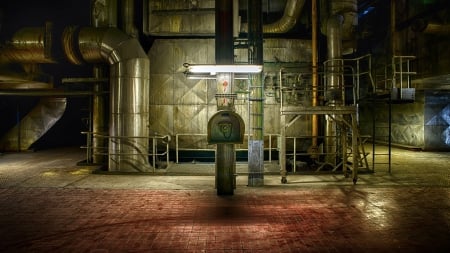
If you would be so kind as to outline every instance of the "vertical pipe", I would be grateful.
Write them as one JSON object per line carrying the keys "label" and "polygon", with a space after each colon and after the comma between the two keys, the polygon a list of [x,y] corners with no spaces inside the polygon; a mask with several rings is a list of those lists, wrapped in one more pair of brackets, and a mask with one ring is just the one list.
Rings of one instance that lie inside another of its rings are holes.
{"label": "vertical pipe", "polygon": [[[111,87],[111,110],[110,114],[111,120],[110,124],[109,161],[109,171],[138,172],[147,172],[151,170],[148,161],[148,142],[149,130],[148,126],[149,112],[149,74],[150,64],[148,58],[143,58],[126,59],[112,65],[110,69]],[[138,42],[134,41],[130,46],[139,46]]]}
{"label": "vertical pipe", "polygon": [[122,30],[127,34],[134,38],[138,37],[137,33],[138,33],[136,28],[134,24],[134,0],[123,0],[122,3],[122,10],[121,8],[122,16]]}
{"label": "vertical pipe", "polygon": [[[318,68],[317,64],[318,60],[317,45],[317,0],[312,0],[312,105],[313,107],[318,105]],[[318,139],[317,141],[319,125],[318,124],[318,115],[313,114],[311,119],[312,125],[312,143],[310,153],[312,159],[317,159],[318,147]]]}
{"label": "vertical pipe", "polygon": [[[249,174],[248,175],[248,186],[260,186],[264,185],[264,128],[263,124],[264,120],[264,114],[263,95],[264,93],[262,81],[262,73],[258,73],[250,76],[251,87],[251,104],[252,102],[251,111],[252,119],[250,123],[251,135],[252,140],[249,140],[248,157]],[[248,33],[249,55],[249,63],[259,65],[263,65],[263,34],[262,11],[262,0],[248,0]]]}
{"label": "vertical pipe", "polygon": [[235,175],[234,177],[235,171],[235,162],[236,158],[235,152],[235,148],[234,144],[217,144],[216,153],[216,179],[217,195],[232,195],[234,191],[235,185]]}
{"label": "vertical pipe", "polygon": [[[327,34],[328,64],[326,68],[327,77],[326,82],[326,97],[328,105],[333,106],[341,105],[343,103],[342,92],[342,63],[341,59],[342,57],[342,27],[343,17],[340,15],[331,15],[327,21]],[[326,115],[325,133],[326,132],[325,144],[327,156],[326,157],[326,162],[336,166],[337,136],[337,128],[335,120],[335,115]]]}
{"label": "vertical pipe", "polygon": [[390,34],[391,36],[391,57],[393,57],[397,55],[397,44],[396,21],[396,0],[391,0],[391,6],[390,4],[391,10],[390,14],[391,24]]}
{"label": "vertical pipe", "polygon": [[[105,108],[107,102],[104,96],[103,91],[105,87],[102,83],[98,82],[99,83],[94,83],[93,87],[94,95],[92,99],[92,130],[93,134],[92,137],[92,162],[95,164],[102,164],[106,162],[105,151],[107,144],[106,139],[101,135],[107,135],[107,124],[108,120]],[[91,8],[91,25],[94,27],[108,27],[114,25],[115,27],[116,15],[113,15],[117,8],[117,0],[109,0],[105,2],[93,0]],[[93,66],[93,75],[95,79],[105,78],[105,71],[101,65],[98,64]]]}

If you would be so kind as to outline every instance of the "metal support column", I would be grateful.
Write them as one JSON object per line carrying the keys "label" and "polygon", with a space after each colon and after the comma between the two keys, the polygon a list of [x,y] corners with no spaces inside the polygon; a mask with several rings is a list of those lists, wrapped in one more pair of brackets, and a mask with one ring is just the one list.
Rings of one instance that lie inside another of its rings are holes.
{"label": "metal support column", "polygon": [[[233,1],[223,0],[217,0],[215,3],[216,14],[215,12],[215,28],[216,32],[215,45],[215,56],[216,64],[234,64],[233,21]],[[216,153],[215,157],[216,161],[215,165],[216,171],[215,176],[217,192],[218,195],[234,195],[235,179],[235,161],[235,148],[234,144],[218,143],[216,146]],[[233,78],[231,73],[217,73],[217,94],[231,94]],[[216,96],[218,110],[234,110],[234,105],[229,103],[226,98],[220,98]]]}
{"label": "metal support column", "polygon": [[[263,124],[264,120],[264,102],[263,95],[264,93],[262,81],[262,73],[250,75],[250,86],[249,103],[251,103],[250,114],[250,126],[251,134],[249,135],[248,148],[248,168],[249,172],[248,177],[248,186],[260,186],[264,185],[264,128]],[[248,5],[249,33],[248,31],[249,54],[249,63],[252,64],[263,65],[263,46],[262,33],[263,29],[262,20],[262,0],[249,0]]]}

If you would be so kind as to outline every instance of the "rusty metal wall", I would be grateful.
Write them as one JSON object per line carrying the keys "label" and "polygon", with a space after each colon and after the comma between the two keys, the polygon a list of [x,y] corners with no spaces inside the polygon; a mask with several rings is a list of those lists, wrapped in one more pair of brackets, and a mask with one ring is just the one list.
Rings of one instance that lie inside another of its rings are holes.
{"label": "rusty metal wall", "polygon": [[[150,106],[149,110],[150,118],[150,134],[169,134],[173,136],[177,134],[191,134],[180,139],[180,147],[197,148],[214,148],[205,144],[206,137],[193,136],[196,134],[207,134],[207,121],[217,110],[216,101],[214,97],[216,91],[215,80],[189,80],[184,74],[183,63],[200,64],[215,64],[214,39],[159,39],[154,42],[152,47],[148,53],[151,62],[153,62],[150,75]],[[309,62],[311,58],[310,42],[302,40],[266,39],[264,43],[264,52],[265,62]],[[280,126],[279,105],[274,99],[268,99],[264,109],[264,125],[266,134],[274,134],[279,133]],[[304,117],[294,123],[288,130],[288,135],[305,135],[310,134],[310,117]],[[235,107],[237,112],[244,120],[247,128],[249,115],[247,100],[238,100]],[[236,62],[247,62],[247,50],[235,50]],[[247,87],[245,82],[238,82],[235,86],[235,92],[243,92]],[[175,148],[175,138],[172,137],[171,148]],[[244,143],[242,147],[246,148],[248,144]],[[277,73],[264,73],[273,75]]]}
{"label": "rusty metal wall", "polygon": [[179,36],[196,34],[194,35],[214,35],[215,27],[215,13],[214,9],[215,5],[215,0],[199,0],[195,1],[175,0],[149,0],[145,2],[146,9],[144,12],[144,33],[152,35],[164,35]]}
{"label": "rusty metal wall", "polygon": [[429,150],[450,151],[450,91],[446,90],[425,90],[425,98],[424,119],[425,127],[424,125],[425,150]]}
{"label": "rusty metal wall", "polygon": [[[420,148],[424,150],[437,151],[450,151],[450,92],[447,90],[417,90],[414,103],[398,104],[392,104],[392,118],[391,133],[392,143],[407,146],[411,146]],[[389,106],[385,101],[380,101],[375,104],[365,103],[360,108],[360,119],[361,133],[364,135],[369,135],[373,136],[373,118],[375,121],[375,139],[387,143],[389,134],[388,121]]]}
{"label": "rusty metal wall", "polygon": [[[423,148],[424,144],[424,116],[423,112],[424,108],[424,98],[423,93],[416,93],[416,100],[414,103],[396,104],[391,104],[391,140],[393,144]],[[375,136],[375,140],[387,143],[389,140],[389,107],[388,100],[379,100],[374,103],[366,102],[368,103],[361,104],[359,112],[360,122],[360,130],[362,135],[366,135]]]}

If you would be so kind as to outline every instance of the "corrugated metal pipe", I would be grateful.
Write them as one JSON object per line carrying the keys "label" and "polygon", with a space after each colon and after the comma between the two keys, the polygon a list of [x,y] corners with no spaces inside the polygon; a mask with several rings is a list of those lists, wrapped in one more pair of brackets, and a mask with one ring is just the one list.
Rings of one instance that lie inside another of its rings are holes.
{"label": "corrugated metal pipe", "polygon": [[[296,24],[302,10],[305,0],[288,0],[285,7],[283,17],[278,20],[274,23],[263,25],[263,33],[285,33],[292,29]],[[248,24],[244,23],[241,27],[241,32],[248,33]]]}
{"label": "corrugated metal pipe", "polygon": [[69,59],[76,64],[83,62],[95,63],[107,61],[110,65],[110,113],[109,144],[109,158],[108,167],[109,171],[136,172],[143,172],[151,170],[148,161],[148,138],[149,102],[150,62],[138,40],[115,28],[96,28],[88,27],[80,29],[67,28],[63,36],[64,45],[78,45],[78,47],[63,46]]}

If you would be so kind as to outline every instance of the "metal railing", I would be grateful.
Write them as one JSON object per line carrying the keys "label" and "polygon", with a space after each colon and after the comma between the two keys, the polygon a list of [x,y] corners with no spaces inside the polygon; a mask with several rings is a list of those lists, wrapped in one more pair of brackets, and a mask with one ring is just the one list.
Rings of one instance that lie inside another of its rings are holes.
{"label": "metal railing", "polygon": [[[92,156],[98,155],[109,156],[108,147],[98,148],[94,148],[92,144],[92,140],[94,137],[108,140],[113,139],[149,139],[149,151],[137,154],[133,153],[133,155],[143,155],[152,157],[152,162],[153,172],[155,172],[157,158],[165,156],[167,165],[168,166],[170,165],[169,154],[169,146],[171,138],[170,135],[139,136],[111,136],[92,132],[88,131],[84,131],[80,134],[85,134],[87,139],[86,146],[81,146],[82,149],[86,149],[86,163],[92,163]],[[158,145],[162,142],[165,146],[165,150],[159,152]],[[131,154],[122,153],[120,154],[113,154],[116,155],[129,155]]]}
{"label": "metal railing", "polygon": [[[183,133],[179,133],[175,135],[176,155],[176,163],[179,163],[179,151],[215,151],[215,148],[200,148],[184,147],[180,147],[180,137],[187,136],[191,137],[194,136],[198,136],[205,137],[202,139],[206,140],[206,138],[207,134],[203,134]],[[269,162],[273,161],[272,160],[272,151],[274,150],[278,151],[278,145],[274,147],[273,144],[273,140],[272,140],[274,136],[279,136],[279,134],[264,134],[264,139],[268,138],[269,147],[263,149],[269,151]],[[248,149],[240,147],[240,143],[237,149],[235,150],[237,151],[243,151],[248,150]],[[244,134],[248,141],[248,138],[249,134]]]}

